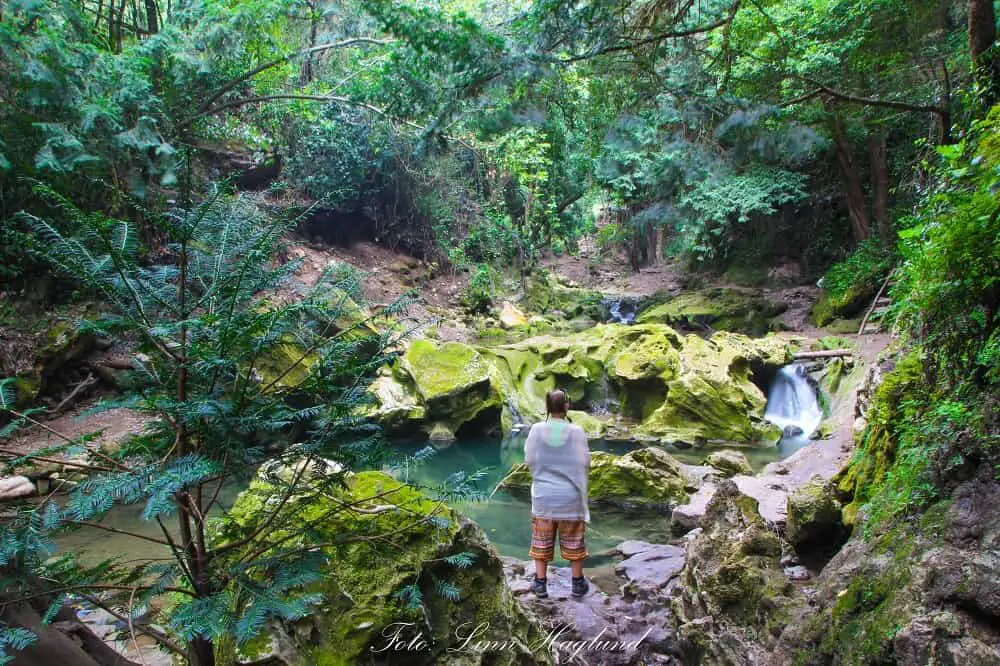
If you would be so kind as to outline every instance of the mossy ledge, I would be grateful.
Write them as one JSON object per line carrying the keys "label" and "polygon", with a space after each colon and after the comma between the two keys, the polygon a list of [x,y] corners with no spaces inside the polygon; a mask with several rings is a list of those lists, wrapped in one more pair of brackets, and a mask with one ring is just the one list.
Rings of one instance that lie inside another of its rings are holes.
{"label": "mossy ledge", "polygon": [[[372,388],[377,404],[372,413],[394,434],[420,432],[445,439],[464,433],[508,432],[515,421],[531,423],[545,418],[545,393],[557,387],[564,388],[581,413],[600,404],[633,424],[627,433],[635,440],[658,443],[768,445],[776,442],[781,432],[763,420],[766,397],[754,378],[792,361],[787,341],[776,336],[753,339],[736,333],[719,332],[706,339],[693,335],[682,335],[665,324],[618,325],[609,323],[564,336],[541,335],[514,343],[490,347],[478,347],[457,342],[438,343],[424,338],[413,342],[397,364],[384,370]],[[593,437],[607,429],[600,421],[577,414]]]}
{"label": "mossy ledge", "polygon": [[[320,532],[320,541],[335,544],[322,547],[328,559],[323,582],[317,585],[325,600],[316,612],[289,626],[274,628],[276,639],[292,657],[290,663],[305,666],[338,666],[384,663],[385,648],[397,622],[406,643],[421,633],[426,646],[405,653],[408,664],[436,664],[447,655],[449,664],[476,665],[551,664],[548,653],[530,648],[541,644],[543,636],[539,627],[529,619],[504,584],[502,562],[479,527],[443,504],[379,471],[346,475],[344,486],[314,500],[296,499],[296,520],[303,525],[329,513],[313,527]],[[236,541],[269,514],[264,504],[275,489],[260,476],[238,498],[221,533]],[[391,542],[377,539],[338,542],[340,534],[393,534],[405,525],[411,525]],[[410,584],[421,590],[423,610],[408,607],[397,593]],[[464,651],[450,652],[472,628],[482,625],[489,629]],[[474,557],[473,565],[463,569],[448,564],[444,558],[466,552]],[[460,599],[445,600],[435,589],[439,579],[457,588]],[[331,502],[359,503],[370,511],[329,511]],[[259,658],[261,645],[254,654],[241,654],[240,658]],[[434,521],[416,522],[418,516],[434,516]],[[464,626],[466,634],[455,632]]]}

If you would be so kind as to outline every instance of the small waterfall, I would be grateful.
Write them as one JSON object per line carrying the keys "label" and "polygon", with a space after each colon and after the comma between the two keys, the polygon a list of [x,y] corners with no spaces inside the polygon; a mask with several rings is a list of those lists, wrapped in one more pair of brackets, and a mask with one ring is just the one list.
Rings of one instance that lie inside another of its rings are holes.
{"label": "small waterfall", "polygon": [[515,434],[522,430],[527,428],[523,418],[516,407],[513,398],[507,400],[507,408],[511,416],[513,427],[513,431]]}
{"label": "small waterfall", "polygon": [[817,429],[822,419],[822,415],[815,391],[809,383],[804,365],[792,364],[784,367],[778,372],[770,388],[764,418],[782,429],[786,436],[801,436],[807,438]]}
{"label": "small waterfall", "polygon": [[602,374],[600,379],[596,386],[588,392],[588,398],[589,410],[593,415],[600,416],[605,416],[611,413],[611,404],[613,397],[611,386],[607,376]]}
{"label": "small waterfall", "polygon": [[602,304],[608,313],[608,319],[610,322],[630,325],[634,323],[636,316],[636,303],[633,299],[625,297],[607,297],[603,300]]}

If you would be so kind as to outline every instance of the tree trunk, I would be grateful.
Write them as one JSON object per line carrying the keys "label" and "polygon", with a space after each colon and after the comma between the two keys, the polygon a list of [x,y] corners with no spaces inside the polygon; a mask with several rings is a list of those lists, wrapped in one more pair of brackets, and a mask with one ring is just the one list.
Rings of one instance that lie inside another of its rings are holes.
{"label": "tree trunk", "polygon": [[996,40],[996,21],[993,0],[969,0],[968,7],[969,50],[974,74],[979,90],[979,96],[983,104],[988,108],[997,102],[1000,91],[1000,56],[993,47]]}
{"label": "tree trunk", "polygon": [[149,34],[156,34],[159,30],[158,9],[156,0],[145,0],[145,9],[147,20],[147,29]]}
{"label": "tree trunk", "polygon": [[[310,33],[309,48],[315,47],[317,42],[319,21],[322,15],[314,2],[308,2],[310,21]],[[301,84],[305,85],[311,82],[314,77],[314,54],[310,52],[304,60],[301,68],[300,77]]]}
{"label": "tree trunk", "polygon": [[215,662],[214,649],[212,642],[210,640],[202,638],[196,638],[190,642],[188,646],[189,654],[189,659],[191,666],[214,666]]}
{"label": "tree trunk", "polygon": [[892,233],[892,226],[889,208],[889,183],[887,157],[886,138],[883,133],[871,134],[868,139],[871,171],[871,180],[873,195],[873,216],[879,237],[886,241],[891,241]]}
{"label": "tree trunk", "polygon": [[866,239],[870,236],[871,225],[863,190],[851,152],[851,147],[843,126],[843,122],[839,115],[834,116],[833,136],[838,162],[842,171],[845,197],[852,228],[854,239],[859,242]]}
{"label": "tree trunk", "polygon": [[85,625],[78,620],[73,610],[68,607],[61,608],[51,622],[44,624],[42,616],[47,613],[51,598],[39,597],[29,600],[19,601],[11,595],[5,594],[0,597],[0,620],[7,626],[26,628],[36,636],[35,641],[23,650],[12,651],[14,666],[51,666],[56,663],[65,666],[139,666],[139,664],[127,659],[107,645]]}
{"label": "tree trunk", "polygon": [[[114,37],[112,49],[114,53],[120,53],[123,47],[123,43],[126,4],[126,0],[121,0],[121,1],[117,14],[117,20],[115,23]],[[111,0],[112,8],[115,0]]]}

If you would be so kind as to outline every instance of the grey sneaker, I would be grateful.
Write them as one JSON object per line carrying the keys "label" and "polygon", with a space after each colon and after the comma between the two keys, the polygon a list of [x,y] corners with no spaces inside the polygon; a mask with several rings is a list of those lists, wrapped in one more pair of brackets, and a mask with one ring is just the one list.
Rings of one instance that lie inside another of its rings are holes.
{"label": "grey sneaker", "polygon": [[582,575],[580,578],[572,577],[572,597],[579,598],[585,595],[589,590],[589,583]]}
{"label": "grey sneaker", "polygon": [[547,579],[545,578],[540,579],[535,577],[532,584],[532,591],[537,598],[548,598],[547,587]]}

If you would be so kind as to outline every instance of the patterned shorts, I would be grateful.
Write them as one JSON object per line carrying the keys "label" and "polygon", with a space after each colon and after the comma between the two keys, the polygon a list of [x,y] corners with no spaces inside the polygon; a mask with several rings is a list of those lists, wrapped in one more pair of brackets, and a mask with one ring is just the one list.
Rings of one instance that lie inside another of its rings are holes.
{"label": "patterned shorts", "polygon": [[561,557],[568,561],[581,560],[587,558],[588,554],[584,540],[585,524],[584,520],[554,520],[532,516],[532,537],[529,557],[534,560],[542,560],[546,562],[553,560],[555,539],[558,532]]}

